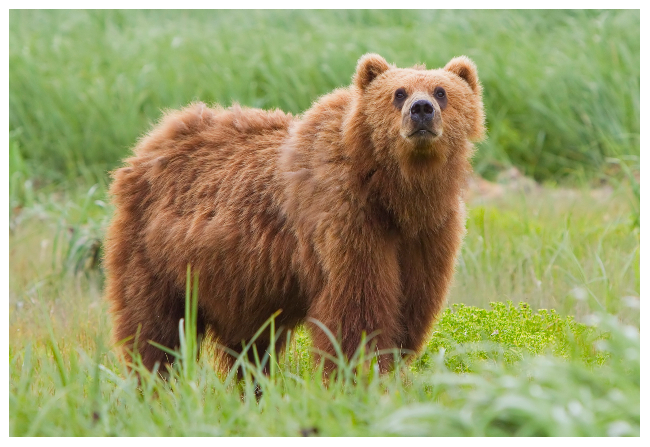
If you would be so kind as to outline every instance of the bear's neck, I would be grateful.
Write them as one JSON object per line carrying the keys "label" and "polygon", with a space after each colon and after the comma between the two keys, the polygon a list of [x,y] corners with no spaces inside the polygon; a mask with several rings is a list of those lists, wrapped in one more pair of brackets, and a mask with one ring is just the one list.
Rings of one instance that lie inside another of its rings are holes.
{"label": "bear's neck", "polygon": [[377,174],[385,178],[375,184],[369,195],[376,198],[378,205],[384,207],[394,218],[395,223],[402,233],[414,236],[422,231],[435,230],[449,218],[450,214],[458,211],[462,190],[471,169],[468,161],[455,157],[427,172],[419,172],[415,175],[404,176],[404,170],[397,166],[386,166],[377,170]]}
{"label": "bear's neck", "polygon": [[445,160],[436,160],[423,158],[417,159],[399,160],[394,155],[397,151],[393,148],[377,148],[372,144],[371,131],[364,122],[363,116],[353,115],[346,120],[348,125],[342,126],[342,137],[346,154],[351,160],[351,170],[359,169],[359,195],[367,199],[369,205],[381,208],[391,216],[393,223],[402,234],[414,236],[423,231],[434,230],[446,221],[452,213],[459,212],[462,191],[471,172],[470,156],[472,151],[472,144],[468,140],[453,149]]}

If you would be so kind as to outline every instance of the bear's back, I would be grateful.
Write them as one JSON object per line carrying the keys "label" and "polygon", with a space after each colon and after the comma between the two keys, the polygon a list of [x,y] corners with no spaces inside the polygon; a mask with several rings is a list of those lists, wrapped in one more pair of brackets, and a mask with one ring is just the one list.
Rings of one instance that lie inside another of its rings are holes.
{"label": "bear's back", "polygon": [[[127,165],[115,172],[111,190],[116,206],[116,217],[108,233],[108,242],[113,248],[107,259],[118,270],[134,252],[142,253],[142,257],[149,260],[148,268],[160,278],[172,278],[177,287],[184,284],[187,263],[206,278],[200,285],[207,312],[212,314],[217,324],[220,316],[241,312],[249,318],[259,310],[264,317],[259,324],[268,317],[261,295],[267,295],[270,301],[292,299],[295,292],[287,293],[296,287],[289,272],[295,240],[280,211],[280,205],[284,191],[277,165],[278,154],[294,118],[280,111],[266,111],[235,106],[229,109],[210,109],[201,104],[194,104],[187,108],[167,115],[136,147],[134,156],[126,160]],[[234,333],[221,335],[236,340],[241,334]],[[246,302],[258,303],[252,310]],[[268,302],[273,309],[278,304]]]}
{"label": "bear's back", "polygon": [[[140,141],[134,150],[134,156],[126,160],[126,166],[115,171],[111,192],[119,208],[136,191],[141,195],[144,189],[148,191],[148,207],[162,205],[180,215],[185,215],[212,198],[224,200],[223,196],[215,196],[223,183],[234,186],[233,181],[248,171],[258,171],[275,164],[279,147],[288,135],[288,129],[294,117],[278,110],[242,109],[236,105],[229,109],[210,109],[200,102],[181,110],[166,114],[159,124]],[[261,172],[254,172],[255,176],[244,176],[240,182],[255,181]],[[137,207],[142,211],[147,211],[141,206]]]}

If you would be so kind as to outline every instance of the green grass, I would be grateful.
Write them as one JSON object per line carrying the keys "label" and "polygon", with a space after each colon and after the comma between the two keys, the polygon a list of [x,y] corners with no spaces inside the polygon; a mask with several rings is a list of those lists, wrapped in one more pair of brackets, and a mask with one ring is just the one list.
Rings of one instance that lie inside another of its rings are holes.
{"label": "green grass", "polygon": [[451,302],[485,306],[491,301],[527,302],[534,308],[557,309],[562,312],[582,315],[592,309],[631,316],[621,304],[621,297],[637,296],[640,288],[639,252],[640,230],[636,223],[635,198],[629,187],[622,185],[611,193],[606,190],[581,190],[553,189],[535,190],[527,194],[512,192],[486,202],[477,201],[469,206],[468,235],[463,246]]}
{"label": "green grass", "polygon": [[[24,349],[10,349],[10,431],[11,435],[44,436],[166,435],[171,436],[241,435],[252,436],[384,436],[395,435],[444,436],[638,436],[640,432],[639,394],[640,384],[639,334],[636,328],[625,326],[612,317],[604,316],[597,329],[577,326],[570,321],[552,316],[555,334],[573,334],[569,343],[548,339],[543,342],[550,348],[558,346],[580,347],[587,329],[601,334],[590,345],[597,362],[588,362],[574,354],[534,356],[536,349],[521,349],[518,360],[506,360],[497,343],[486,351],[485,345],[468,342],[463,333],[476,327],[489,328],[469,316],[482,310],[475,308],[462,308],[450,330],[443,317],[438,338],[443,338],[457,351],[465,351],[463,370],[472,372],[459,374],[447,365],[444,348],[431,355],[427,365],[404,366],[387,376],[355,372],[354,365],[342,365],[340,377],[325,386],[319,370],[302,361],[300,355],[309,355],[305,337],[298,337],[267,376],[262,375],[260,365],[245,364],[248,379],[237,384],[232,373],[225,378],[216,375],[205,355],[196,366],[195,313],[187,312],[179,356],[167,382],[142,370],[137,358],[135,368],[141,372],[141,383],[107,349],[99,337],[90,351],[80,347],[70,349],[48,324],[44,343],[29,342]],[[538,336],[530,309],[496,306],[495,310],[481,315],[487,320],[503,320],[503,310],[517,316],[508,320],[520,337]],[[254,382],[262,391],[262,398],[256,400]],[[475,352],[486,353],[483,361]],[[546,320],[549,313],[536,315]]]}
{"label": "green grass", "polygon": [[489,139],[479,147],[475,162],[476,171],[489,176],[512,164],[537,180],[578,182],[598,180],[606,173],[622,172],[619,164],[608,161],[612,157],[638,171],[640,123],[640,11],[142,11],[11,11],[9,32],[10,134],[12,160],[20,161],[30,175],[12,180],[19,183],[31,179],[33,183],[70,182],[82,177],[86,184],[106,183],[106,171],[115,167],[140,135],[161,116],[161,109],[180,107],[195,99],[227,105],[234,101],[245,105],[301,113],[319,96],[349,83],[358,58],[367,51],[377,52],[401,67],[424,61],[429,67],[440,67],[455,55],[466,54],[476,61],[484,87]]}
{"label": "green grass", "polygon": [[240,385],[214,371],[214,357],[206,344],[198,365],[183,359],[194,358],[190,330],[171,380],[166,383],[146,376],[141,387],[112,351],[107,306],[101,297],[102,273],[84,249],[103,237],[103,227],[109,214],[102,188],[60,194],[52,201],[52,191],[35,191],[33,204],[12,215],[10,238],[10,434],[15,435],[314,435],[496,435],[633,435],[640,433],[639,298],[639,230],[634,223],[629,188],[623,185],[609,193],[546,188],[532,193],[509,191],[503,197],[471,199],[468,232],[450,297],[450,306],[443,312],[420,359],[383,378],[373,372],[355,377],[349,367],[345,379],[325,387],[311,361],[308,335],[301,327],[277,363],[271,380],[261,376],[255,364],[248,369],[264,391],[257,403],[252,379]]}

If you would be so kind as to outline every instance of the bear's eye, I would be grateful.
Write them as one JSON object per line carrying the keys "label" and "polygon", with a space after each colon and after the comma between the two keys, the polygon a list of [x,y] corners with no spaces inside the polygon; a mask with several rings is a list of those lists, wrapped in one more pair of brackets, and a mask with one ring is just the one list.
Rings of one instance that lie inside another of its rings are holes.
{"label": "bear's eye", "polygon": [[405,100],[407,96],[406,90],[404,88],[400,88],[396,90],[394,95],[393,104],[397,110],[401,110],[405,102]]}
{"label": "bear's eye", "polygon": [[435,99],[438,103],[440,107],[441,110],[444,110],[446,108],[448,100],[445,89],[439,86],[434,89],[433,95]]}

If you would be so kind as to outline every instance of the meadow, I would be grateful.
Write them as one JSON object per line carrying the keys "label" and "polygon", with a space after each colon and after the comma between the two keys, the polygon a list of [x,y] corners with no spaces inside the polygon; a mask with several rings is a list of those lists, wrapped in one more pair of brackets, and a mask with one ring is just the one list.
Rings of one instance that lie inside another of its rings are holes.
{"label": "meadow", "polygon": [[[640,368],[639,11],[15,11],[10,11],[9,366],[9,429],[12,436],[202,435],[289,436],[638,436],[640,432]],[[109,174],[165,108],[177,108],[193,100],[281,109],[299,114],[322,94],[348,83],[359,55],[375,51],[401,67],[421,62],[436,68],[460,53],[475,59],[484,89],[489,137],[477,147],[474,170],[492,182],[474,179],[467,194],[469,214],[466,237],[448,303],[421,357],[383,377],[371,369],[354,370],[361,357],[341,366],[339,379],[324,386],[318,366],[311,363],[308,334],[300,328],[279,359],[258,352],[260,364],[245,365],[251,377],[240,383],[216,372],[210,345],[196,346],[190,317],[170,380],[165,382],[143,371],[141,384],[116,356],[110,341],[110,321],[103,298],[102,239],[113,209],[106,191]],[[269,378],[260,373],[263,363],[273,364]],[[527,176],[508,175],[511,166]],[[254,383],[263,391],[258,401]]]}

